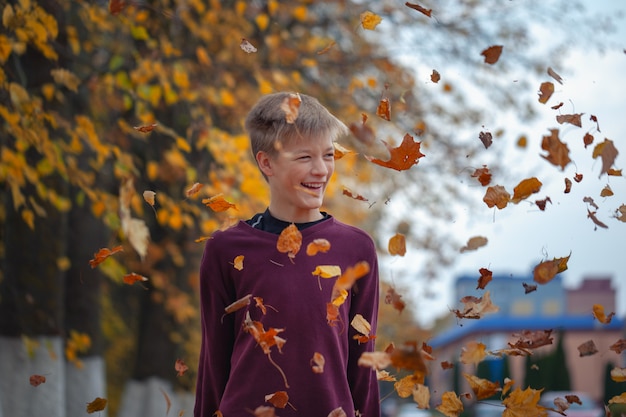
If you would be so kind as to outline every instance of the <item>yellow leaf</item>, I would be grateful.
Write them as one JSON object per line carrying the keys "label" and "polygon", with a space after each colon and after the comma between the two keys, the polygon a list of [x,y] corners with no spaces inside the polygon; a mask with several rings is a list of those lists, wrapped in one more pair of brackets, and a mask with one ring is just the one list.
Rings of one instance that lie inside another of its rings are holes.
{"label": "yellow leaf", "polygon": [[177,137],[176,140],[176,144],[178,148],[187,153],[190,153],[192,149],[191,147],[185,138],[181,137]]}
{"label": "yellow leaf", "polygon": [[422,384],[417,384],[416,388],[413,391],[413,399],[417,404],[418,408],[423,409],[429,409],[430,399],[430,392],[428,387]]}
{"label": "yellow leaf", "polygon": [[150,37],[145,27],[141,26],[134,26],[132,27],[131,28],[131,35],[134,39],[139,40],[148,40]]}
{"label": "yellow leaf", "polygon": [[236,209],[236,205],[229,202],[225,200],[222,194],[218,194],[210,198],[202,199],[202,203],[216,212],[222,212],[232,208]]}
{"label": "yellow leaf", "polygon": [[21,212],[22,219],[24,220],[31,230],[34,230],[35,228],[34,222],[35,216],[33,211],[29,209],[23,209]]}
{"label": "yellow leaf", "polygon": [[610,313],[609,316],[605,315],[604,307],[602,305],[598,304],[594,304],[593,307],[593,315],[599,322],[604,324],[608,324],[611,322],[612,318],[615,314],[614,312]]}
{"label": "yellow leaf", "polygon": [[615,396],[611,398],[608,402],[610,404],[626,404],[626,391],[618,396]]}
{"label": "yellow leaf", "polygon": [[453,392],[449,391],[442,394],[442,404],[436,407],[436,409],[448,417],[458,417],[464,408],[462,403],[459,397]]}
{"label": "yellow leaf", "polygon": [[377,25],[382,21],[382,18],[378,15],[370,11],[366,11],[360,14],[360,18],[361,24],[364,29],[369,30],[374,30]]}
{"label": "yellow leaf", "polygon": [[526,179],[522,180],[514,189],[514,194],[511,200],[512,202],[517,204],[522,200],[527,198],[532,194],[540,191],[542,184],[537,178],[533,177]]}
{"label": "yellow leaf", "polygon": [[540,398],[541,390],[535,390],[530,387],[523,391],[518,386],[503,402],[506,408],[502,415],[504,417],[524,417],[528,416],[539,417],[547,417],[547,409],[537,404]]}
{"label": "yellow leaf", "polygon": [[92,401],[92,402],[88,403],[86,408],[87,412],[91,414],[92,413],[104,410],[106,406],[107,402],[107,400],[103,398],[97,397],[97,398]]}
{"label": "yellow leaf", "polygon": [[238,255],[240,256],[236,256],[233,263],[235,269],[239,270],[240,271],[243,269],[244,255]]}
{"label": "yellow leaf", "polygon": [[397,233],[397,234],[390,238],[388,245],[388,250],[391,255],[395,255],[404,256],[406,252],[406,243],[404,234]]}
{"label": "yellow leaf", "polygon": [[616,382],[626,382],[626,368],[613,368],[610,373],[611,379]]}
{"label": "yellow leaf", "polygon": [[482,343],[474,341],[470,341],[462,350],[460,357],[460,361],[465,364],[477,364],[481,362],[485,358],[486,354],[486,346]]}
{"label": "yellow leaf", "polygon": [[464,373],[463,375],[469,383],[471,388],[475,395],[477,400],[481,400],[493,396],[497,392],[501,390],[499,382],[492,382],[486,379],[480,378],[474,375]]}
{"label": "yellow leaf", "polygon": [[330,278],[342,275],[341,274],[341,269],[339,266],[331,265],[318,265],[312,273],[312,275],[318,276],[322,278]]}

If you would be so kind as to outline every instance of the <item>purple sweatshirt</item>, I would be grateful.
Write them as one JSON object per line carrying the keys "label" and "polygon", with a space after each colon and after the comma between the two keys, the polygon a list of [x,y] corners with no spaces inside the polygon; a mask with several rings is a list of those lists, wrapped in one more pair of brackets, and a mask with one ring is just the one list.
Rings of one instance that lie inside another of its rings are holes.
{"label": "purple sweatshirt", "polygon": [[[352,337],[358,333],[349,325],[355,314],[361,314],[370,324],[375,334],[378,306],[378,266],[374,242],[364,231],[329,218],[302,231],[302,246],[292,263],[286,253],[279,252],[276,247],[278,235],[254,228],[242,221],[228,230],[215,233],[206,245],[200,271],[202,338],[196,392],[195,417],[211,417],[219,409],[225,417],[250,417],[258,406],[271,406],[264,398],[278,391],[287,391],[290,403],[284,408],[276,408],[276,416],[324,417],[340,406],[348,416],[380,417],[378,382],[374,370],[356,365],[361,353],[374,350],[374,341],[361,344]],[[325,279],[311,274],[318,265],[337,265],[343,271],[361,261],[368,261],[370,273],[356,281],[340,310],[339,322],[332,326],[327,323],[326,306],[331,300],[331,291],[336,278]],[[284,371],[287,382],[249,332],[242,330],[247,313],[253,321],[262,322],[265,332],[272,328],[284,330],[277,335],[286,340],[280,353],[277,346],[271,347],[271,359]],[[263,313],[252,298],[250,305],[225,315],[225,307],[249,294],[262,298],[267,311]],[[310,256],[306,254],[306,246],[319,237],[328,240],[331,245],[330,251]],[[323,373],[314,373],[312,359],[317,351],[325,358]],[[240,271],[234,267],[235,257],[244,256],[243,267]]]}

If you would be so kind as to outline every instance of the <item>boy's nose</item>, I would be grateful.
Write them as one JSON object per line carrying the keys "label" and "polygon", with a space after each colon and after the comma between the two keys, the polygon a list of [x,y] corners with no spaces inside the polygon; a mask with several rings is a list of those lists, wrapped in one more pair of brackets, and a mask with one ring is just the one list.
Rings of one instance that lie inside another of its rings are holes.
{"label": "boy's nose", "polygon": [[323,158],[315,158],[314,161],[312,169],[312,173],[316,175],[321,175],[319,176],[327,175],[329,171],[326,162]]}

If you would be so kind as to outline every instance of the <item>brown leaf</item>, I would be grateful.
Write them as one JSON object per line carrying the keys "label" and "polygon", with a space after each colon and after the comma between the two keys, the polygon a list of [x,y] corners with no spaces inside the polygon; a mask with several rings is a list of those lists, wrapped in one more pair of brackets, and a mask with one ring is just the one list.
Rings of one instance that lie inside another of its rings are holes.
{"label": "brown leaf", "polygon": [[547,202],[553,203],[552,202],[549,196],[544,199],[540,200],[536,200],[535,203],[541,211],[545,211],[546,206]]}
{"label": "brown leaf", "polygon": [[577,348],[579,352],[579,357],[591,356],[592,355],[596,354],[598,351],[595,344],[593,340],[588,340],[577,347]]}
{"label": "brown leaf", "polygon": [[104,248],[100,249],[97,253],[94,254],[94,258],[89,261],[89,263],[92,269],[99,265],[99,264],[103,262],[109,257],[119,252],[123,251],[122,245],[111,248],[113,249]]}
{"label": "brown leaf", "polygon": [[239,310],[249,305],[252,297],[252,294],[247,294],[249,295],[244,296],[232,303],[226,307],[225,308],[225,314],[229,314]]}
{"label": "brown leaf", "polygon": [[557,122],[560,124],[568,123],[578,127],[582,127],[582,124],[581,119],[582,113],[577,113],[579,114],[571,114],[557,115],[556,118]]}
{"label": "brown leaf", "polygon": [[366,124],[368,118],[366,114],[362,114],[362,120],[360,124],[355,123],[351,123],[349,127],[350,130],[357,139],[364,144],[369,145],[373,143],[375,139],[375,134],[373,130]]}
{"label": "brown leaf", "polygon": [[175,363],[175,369],[177,372],[177,376],[179,377],[183,375],[189,369],[188,367],[182,359],[177,359]]}
{"label": "brown leaf", "polygon": [[106,406],[107,402],[107,400],[103,398],[97,397],[92,402],[88,403],[86,409],[87,413],[92,413],[104,410]]}
{"label": "brown leaf", "polygon": [[593,158],[596,159],[599,155],[602,160],[602,168],[599,176],[600,178],[602,174],[607,173],[612,166],[619,152],[615,147],[613,141],[606,139],[601,143],[596,145],[593,152]]}
{"label": "brown leaf", "polygon": [[552,280],[556,274],[560,273],[568,269],[567,263],[571,255],[566,256],[568,257],[558,258],[542,262],[535,267],[533,273],[533,280],[539,284],[545,284]]}
{"label": "brown leaf", "polygon": [[522,283],[523,286],[525,290],[525,294],[527,294],[537,290],[537,285],[533,285],[525,283]]}
{"label": "brown leaf", "polygon": [[502,209],[506,207],[511,198],[510,194],[506,190],[503,186],[499,185],[491,186],[487,188],[483,201],[486,203],[489,208],[496,207],[499,209]]}
{"label": "brown leaf", "polygon": [[109,12],[114,16],[119,14],[125,8],[127,4],[125,0],[109,0]]}
{"label": "brown leaf", "polygon": [[390,285],[387,289],[385,297],[385,304],[391,304],[395,310],[401,313],[405,307],[405,302],[401,298],[402,296],[396,292],[395,288]]}
{"label": "brown leaf", "polygon": [[525,199],[532,194],[540,191],[542,184],[536,177],[533,177],[522,180],[514,189],[514,194],[510,201],[516,204]]}
{"label": "brown leaf", "polygon": [[279,408],[285,408],[289,401],[289,397],[286,391],[278,391],[272,394],[265,395],[265,401],[271,403],[274,407]]}
{"label": "brown leaf", "polygon": [[367,156],[366,157],[368,160],[378,165],[400,171],[407,170],[418,163],[419,158],[426,156],[420,152],[420,142],[415,142],[412,136],[407,133],[404,137],[402,142],[399,146],[394,148],[387,143],[383,141],[390,154],[390,159],[387,161],[383,161],[379,159]]}
{"label": "brown leaf", "polygon": [[572,185],[572,181],[568,178],[565,178],[565,186],[564,193],[568,194],[571,190]]}
{"label": "brown leaf", "polygon": [[606,197],[613,196],[614,194],[612,190],[608,184],[601,190],[600,196],[602,197]]}
{"label": "brown leaf", "polygon": [[292,223],[284,229],[280,234],[277,243],[277,250],[282,253],[287,253],[289,258],[292,262],[296,255],[299,251],[301,247],[302,241],[302,234],[295,225]]}
{"label": "brown leaf", "polygon": [[479,168],[475,170],[471,177],[475,178],[479,181],[482,186],[486,186],[490,183],[492,175],[486,165],[483,165],[483,168]]}
{"label": "brown leaf", "polygon": [[481,275],[478,280],[478,284],[476,289],[484,289],[488,283],[492,280],[493,276],[492,275],[492,271],[489,270],[485,268],[481,268],[480,267],[479,272]]}
{"label": "brown leaf", "polygon": [[489,148],[491,146],[492,142],[492,134],[489,132],[482,132],[482,130],[479,134],[479,138],[480,140],[483,144],[485,148]]}
{"label": "brown leaf", "polygon": [[494,395],[501,390],[499,382],[492,382],[486,379],[480,378],[471,374],[463,373],[463,377],[467,380],[477,400],[480,400],[488,398]]}
{"label": "brown leaf", "polygon": [[545,104],[549,99],[552,95],[554,91],[554,84],[551,82],[543,82],[540,86],[539,93],[539,97],[538,99],[540,103]]}
{"label": "brown leaf", "polygon": [[434,69],[433,68],[430,78],[433,83],[437,83],[439,82],[441,77],[439,73],[439,72]]}
{"label": "brown leaf", "polygon": [[619,355],[620,354],[625,350],[626,350],[626,340],[624,339],[619,339],[619,340],[610,346],[609,349],[613,351]]}
{"label": "brown leaf", "polygon": [[391,237],[388,243],[388,251],[390,255],[395,255],[404,256],[406,253],[406,246],[405,235],[397,233]]}
{"label": "brown leaf", "polygon": [[585,148],[593,143],[594,139],[594,136],[588,133],[586,133],[583,138],[583,141]]}
{"label": "brown leaf", "polygon": [[46,382],[46,377],[41,375],[34,374],[32,375],[31,375],[29,379],[30,385],[34,386],[35,387],[39,386],[41,384]]}
{"label": "brown leaf", "polygon": [[495,64],[499,59],[502,52],[503,46],[501,45],[495,45],[487,48],[480,53],[484,56],[484,62],[490,64]]}
{"label": "brown leaf", "polygon": [[615,210],[615,218],[620,221],[625,222],[626,222],[626,204],[623,204]]}
{"label": "brown leaf", "polygon": [[463,253],[467,251],[472,251],[484,246],[488,244],[488,239],[484,237],[480,236],[476,236],[471,238],[470,238],[465,246],[460,249],[460,253]]}
{"label": "brown leaf", "polygon": [[185,191],[185,195],[188,197],[190,197],[194,196],[200,192],[203,186],[203,184],[196,182],[190,188]]}
{"label": "brown leaf", "polygon": [[442,404],[438,405],[436,409],[446,416],[449,417],[458,417],[464,409],[463,405],[460,399],[455,392],[451,391],[443,392],[442,399]]}
{"label": "brown leaf", "polygon": [[595,225],[602,228],[608,228],[608,226],[602,222],[597,218],[595,214],[597,212],[591,212],[588,208],[588,213],[587,217],[590,218]]}
{"label": "brown leaf", "polygon": [[558,133],[559,133],[558,129],[550,129],[551,135],[543,136],[542,141],[541,148],[549,153],[546,155],[540,155],[545,159],[556,166],[560,166],[562,170],[571,162],[569,155],[569,149],[567,145],[559,140]]}
{"label": "brown leaf", "polygon": [[417,4],[406,2],[405,5],[410,8],[416,10],[421,13],[425,15],[430,18],[431,16],[432,9],[427,9]]}
{"label": "brown leaf", "polygon": [[134,129],[142,133],[148,133],[154,130],[157,126],[157,124],[155,123],[150,125],[146,125],[138,126],[134,127]]}
{"label": "brown leaf", "polygon": [[391,119],[390,113],[391,111],[391,105],[389,99],[385,97],[381,99],[377,108],[376,115],[380,117],[385,120],[390,121]]}
{"label": "brown leaf", "polygon": [[548,67],[547,71],[548,75],[549,75],[556,80],[559,84],[563,84],[561,76],[554,71],[551,67]]}

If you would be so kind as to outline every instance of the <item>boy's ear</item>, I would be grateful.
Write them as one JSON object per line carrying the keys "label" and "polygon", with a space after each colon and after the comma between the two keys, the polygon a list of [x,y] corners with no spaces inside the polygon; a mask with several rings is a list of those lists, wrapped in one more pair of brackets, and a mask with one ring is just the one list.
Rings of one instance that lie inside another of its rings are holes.
{"label": "boy's ear", "polygon": [[260,170],[267,177],[272,176],[273,170],[272,168],[273,166],[271,157],[264,151],[258,151],[256,155],[256,160]]}

